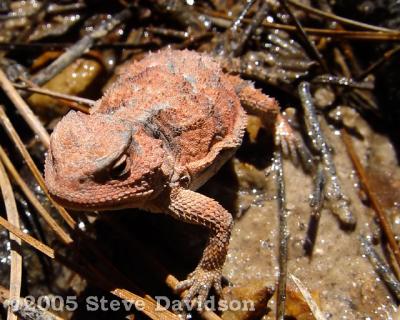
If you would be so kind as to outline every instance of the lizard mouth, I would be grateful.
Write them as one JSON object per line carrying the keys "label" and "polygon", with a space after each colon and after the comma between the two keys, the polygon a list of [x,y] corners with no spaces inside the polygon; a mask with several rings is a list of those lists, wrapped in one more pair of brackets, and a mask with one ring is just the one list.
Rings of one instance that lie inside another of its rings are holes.
{"label": "lizard mouth", "polygon": [[72,194],[64,195],[60,195],[60,193],[54,193],[50,191],[51,196],[57,203],[66,208],[76,210],[96,211],[113,210],[118,210],[126,208],[132,208],[143,202],[153,194],[153,190],[144,190],[130,194],[108,196],[99,196],[101,192],[91,196],[88,194],[83,197],[82,198],[82,194],[76,197]]}

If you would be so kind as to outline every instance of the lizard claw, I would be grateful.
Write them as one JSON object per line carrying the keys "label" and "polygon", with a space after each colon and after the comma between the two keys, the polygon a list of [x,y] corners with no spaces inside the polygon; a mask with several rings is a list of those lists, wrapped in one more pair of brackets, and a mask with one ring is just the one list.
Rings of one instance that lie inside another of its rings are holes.
{"label": "lizard claw", "polygon": [[280,146],[281,149],[284,156],[290,158],[296,166],[300,161],[306,171],[311,171],[314,165],[312,159],[311,153],[301,140],[296,136],[293,130],[290,125],[285,118],[281,115],[279,115],[277,121],[275,135],[275,145]]}
{"label": "lizard claw", "polygon": [[178,283],[175,289],[177,292],[181,292],[184,290],[188,290],[184,295],[182,302],[185,307],[188,308],[195,306],[202,311],[204,308],[204,304],[208,296],[208,293],[213,286],[219,296],[222,292],[221,279],[221,270],[214,270],[208,271],[201,268],[197,268],[194,272],[191,273],[187,279]]}

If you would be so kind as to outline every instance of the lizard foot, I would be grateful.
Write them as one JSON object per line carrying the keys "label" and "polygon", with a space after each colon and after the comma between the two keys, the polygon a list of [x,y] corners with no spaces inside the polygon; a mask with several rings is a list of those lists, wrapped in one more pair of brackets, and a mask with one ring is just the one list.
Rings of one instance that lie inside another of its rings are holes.
{"label": "lizard foot", "polygon": [[201,310],[204,308],[204,304],[208,296],[209,291],[213,286],[219,296],[222,293],[221,278],[222,275],[220,270],[213,270],[209,271],[201,268],[196,268],[196,270],[189,275],[187,279],[178,283],[175,289],[177,292],[181,292],[187,290],[182,301],[183,305],[189,308],[195,306]]}
{"label": "lizard foot", "polygon": [[281,115],[279,115],[277,121],[275,132],[275,145],[280,146],[282,152],[285,157],[289,157],[296,166],[299,162],[299,156],[302,165],[306,171],[311,171],[314,165],[313,162],[312,157],[310,152],[303,142],[296,136],[292,128],[285,118]]}

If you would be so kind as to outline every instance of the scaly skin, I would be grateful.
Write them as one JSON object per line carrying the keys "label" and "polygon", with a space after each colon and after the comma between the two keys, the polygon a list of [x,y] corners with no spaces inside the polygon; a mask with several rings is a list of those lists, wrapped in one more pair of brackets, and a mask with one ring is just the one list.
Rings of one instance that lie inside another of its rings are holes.
{"label": "scaly skin", "polygon": [[277,132],[279,142],[290,146],[290,151],[295,150],[297,142],[284,119],[280,116],[278,106],[274,99],[267,96],[239,77],[223,74],[218,63],[209,56],[189,51],[164,50],[158,53],[149,55],[140,62],[131,62],[120,77],[98,102],[89,115],[71,111],[59,123],[53,132],[45,167],[45,178],[48,189],[58,202],[67,207],[88,210],[111,210],[123,208],[139,208],[158,213],[166,213],[180,220],[210,228],[210,241],[197,268],[187,279],[179,283],[177,290],[188,289],[184,301],[203,303],[211,287],[220,292],[221,270],[226,257],[232,224],[232,216],[214,200],[194,191],[205,182],[228,160],[240,145],[246,124],[246,114],[243,107],[250,113],[260,116],[266,127]]}

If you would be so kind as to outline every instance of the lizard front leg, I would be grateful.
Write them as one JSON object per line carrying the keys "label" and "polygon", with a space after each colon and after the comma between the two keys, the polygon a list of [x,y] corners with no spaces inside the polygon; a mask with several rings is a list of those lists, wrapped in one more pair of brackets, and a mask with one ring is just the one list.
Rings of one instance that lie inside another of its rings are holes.
{"label": "lizard front leg", "polygon": [[170,197],[170,202],[166,211],[175,218],[189,223],[196,224],[206,227],[210,230],[210,238],[208,244],[203,253],[201,260],[195,270],[190,274],[186,280],[182,281],[177,285],[176,290],[179,291],[188,290],[183,301],[184,305],[190,305],[197,298],[198,307],[202,307],[210,289],[214,287],[219,295],[221,292],[221,278],[222,267],[226,258],[233,220],[231,214],[222,207],[219,203],[212,199],[193,191],[178,187],[171,190]]}
{"label": "lizard front leg", "polygon": [[242,79],[236,76],[226,75],[226,79],[234,88],[244,109],[250,114],[257,116],[261,119],[264,126],[268,129],[272,129],[274,133],[275,143],[276,145],[281,147],[283,154],[290,157],[295,164],[298,162],[298,154],[300,156],[302,163],[307,170],[311,169],[313,165],[310,153],[301,140],[297,138],[291,127],[283,115],[281,115],[277,101],[269,96],[262,93],[261,90],[255,88],[251,82]]}

